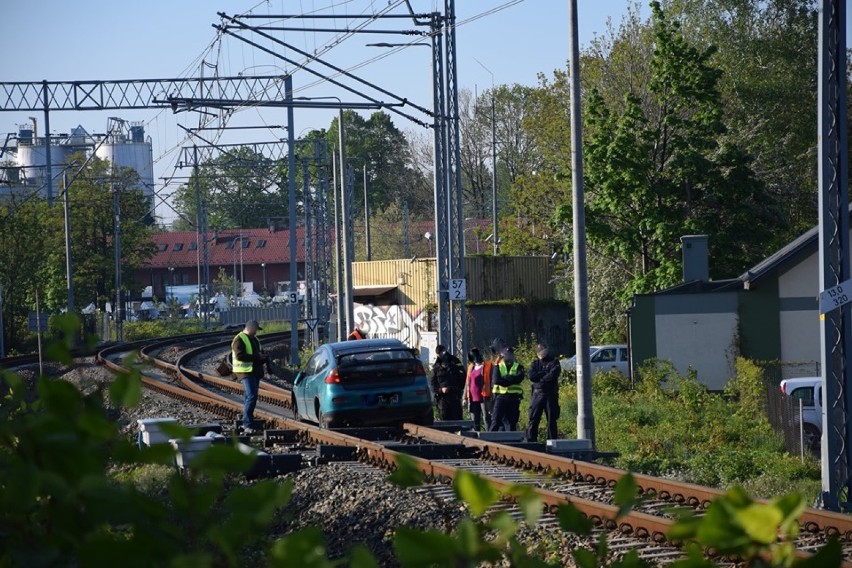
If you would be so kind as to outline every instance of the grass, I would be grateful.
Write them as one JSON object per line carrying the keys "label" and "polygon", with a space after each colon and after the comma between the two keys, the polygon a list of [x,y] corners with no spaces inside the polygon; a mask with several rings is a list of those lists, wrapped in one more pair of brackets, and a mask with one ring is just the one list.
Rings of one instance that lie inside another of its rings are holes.
{"label": "grass", "polygon": [[[740,361],[729,390],[721,394],[708,393],[694,375],[680,376],[666,363],[657,362],[642,371],[644,380],[634,388],[616,372],[597,374],[593,380],[593,412],[595,423],[595,445],[598,450],[619,452],[619,457],[609,462],[613,466],[643,474],[667,477],[722,489],[740,485],[756,497],[768,498],[796,491],[805,497],[806,502],[815,502],[821,487],[819,461],[809,457],[804,460],[785,451],[781,437],[774,432],[763,414],[761,404],[762,370],[746,361]],[[560,417],[558,421],[560,437],[576,438],[577,388],[572,375],[564,372],[560,389]],[[526,390],[521,409],[520,429],[526,429],[531,386],[525,381]],[[545,428],[541,426],[539,435],[543,441]],[[531,359],[528,355],[522,362],[527,366]],[[525,348],[515,352],[525,353]]]}

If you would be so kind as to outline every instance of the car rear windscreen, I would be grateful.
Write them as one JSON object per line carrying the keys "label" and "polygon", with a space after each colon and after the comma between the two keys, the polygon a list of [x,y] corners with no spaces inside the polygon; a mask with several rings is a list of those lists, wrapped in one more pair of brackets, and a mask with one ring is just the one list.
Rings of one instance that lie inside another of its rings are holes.
{"label": "car rear windscreen", "polygon": [[406,377],[411,377],[423,372],[420,360],[409,350],[398,349],[345,354],[338,357],[338,373],[342,381],[373,380],[379,380]]}

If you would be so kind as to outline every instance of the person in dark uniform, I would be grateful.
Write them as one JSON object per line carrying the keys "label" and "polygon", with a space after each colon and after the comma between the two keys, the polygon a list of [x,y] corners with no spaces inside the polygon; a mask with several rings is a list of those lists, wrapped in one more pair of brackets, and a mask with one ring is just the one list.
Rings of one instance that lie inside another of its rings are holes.
{"label": "person in dark uniform", "polygon": [[494,396],[494,402],[489,431],[496,431],[500,430],[511,431],[517,430],[520,413],[520,404],[523,394],[521,384],[524,379],[524,368],[516,359],[512,347],[504,347],[501,352],[501,361],[497,364],[492,366],[492,392]]}
{"label": "person in dark uniform", "polygon": [[441,420],[462,420],[462,396],[465,383],[465,371],[460,360],[447,350],[445,346],[439,344],[436,348],[437,357],[432,369],[431,384]]}
{"label": "person in dark uniform", "polygon": [[264,377],[264,365],[268,362],[268,357],[262,350],[261,344],[256,336],[257,331],[263,330],[255,319],[247,322],[243,330],[234,337],[231,344],[232,356],[232,369],[237,378],[242,382],[244,393],[244,407],[242,420],[243,432],[249,434],[256,432],[253,428],[254,413],[258,395],[260,379]]}
{"label": "person in dark uniform", "polygon": [[538,442],[538,431],[542,413],[546,414],[547,424],[547,439],[558,439],[557,421],[560,411],[558,397],[558,382],[561,371],[561,367],[558,361],[551,356],[546,345],[539,343],[536,348],[537,359],[531,365],[527,374],[532,386],[532,392],[529,410],[529,423],[526,433],[526,439],[530,442]]}

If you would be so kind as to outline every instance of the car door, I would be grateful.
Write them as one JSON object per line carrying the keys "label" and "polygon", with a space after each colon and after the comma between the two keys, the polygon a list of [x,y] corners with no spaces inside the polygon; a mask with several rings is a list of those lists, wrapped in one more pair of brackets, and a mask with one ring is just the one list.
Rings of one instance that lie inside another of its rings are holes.
{"label": "car door", "polygon": [[613,346],[607,346],[600,349],[591,356],[591,370],[593,375],[599,371],[609,371],[617,368],[618,348]]}
{"label": "car door", "polygon": [[305,405],[305,413],[309,416],[312,421],[318,422],[318,418],[314,401],[318,398],[322,404],[324,394],[327,386],[325,380],[329,370],[330,362],[330,355],[324,348],[316,353],[313,359],[314,363],[314,368],[309,380],[309,385],[305,393],[306,398]]}
{"label": "car door", "polygon": [[629,349],[625,346],[619,346],[617,356],[617,368],[621,373],[625,377],[629,377]]}
{"label": "car door", "polygon": [[321,354],[320,352],[316,352],[309,360],[297,383],[294,386],[294,394],[296,398],[299,414],[299,418],[310,419],[310,412],[312,412],[312,404],[308,404],[307,400],[312,400],[309,396],[308,392],[311,388],[312,381],[311,380],[315,372],[317,366],[317,362]]}
{"label": "car door", "polygon": [[802,415],[803,422],[815,425],[820,430],[822,426],[822,420],[821,413],[816,404],[817,398],[822,396],[822,388],[808,385],[796,388],[789,395],[794,399],[794,403],[797,407],[801,401]]}

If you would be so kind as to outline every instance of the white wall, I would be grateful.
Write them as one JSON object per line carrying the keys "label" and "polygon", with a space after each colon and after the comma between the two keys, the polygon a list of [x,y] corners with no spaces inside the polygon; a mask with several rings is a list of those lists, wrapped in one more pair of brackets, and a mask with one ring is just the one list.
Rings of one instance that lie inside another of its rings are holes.
{"label": "white wall", "polygon": [[779,298],[814,297],[818,295],[819,270],[818,263],[818,254],[813,254],[794,266],[786,272],[780,275],[778,284],[779,292]]}
{"label": "white wall", "polygon": [[681,375],[685,375],[690,366],[698,371],[698,380],[710,390],[722,390],[729,379],[734,376],[733,366],[735,354],[731,352],[737,334],[737,317],[735,313],[706,313],[704,314],[665,314],[656,316],[656,341],[658,358],[670,360]]}
{"label": "white wall", "polygon": [[[821,357],[820,328],[820,317],[818,312],[817,301],[819,293],[819,253],[815,252],[779,276],[778,282],[780,310],[780,319],[781,359],[787,363],[798,363],[807,368],[816,369]],[[784,378],[803,375],[800,368],[788,366],[781,371]]]}

